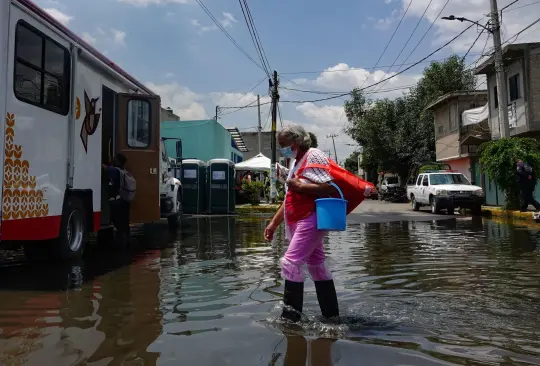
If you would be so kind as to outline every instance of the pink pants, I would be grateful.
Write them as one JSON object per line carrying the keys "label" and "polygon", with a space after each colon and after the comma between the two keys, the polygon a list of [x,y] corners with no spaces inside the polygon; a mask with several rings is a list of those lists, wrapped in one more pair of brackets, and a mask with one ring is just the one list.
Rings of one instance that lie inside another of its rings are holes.
{"label": "pink pants", "polygon": [[310,216],[293,224],[286,224],[287,236],[289,240],[289,245],[285,254],[281,260],[282,276],[287,280],[294,282],[303,282],[305,277],[304,274],[304,269],[306,265],[311,278],[315,281],[331,280],[332,276],[325,264],[325,257],[323,243],[326,232],[317,230],[317,224],[316,213],[312,213]]}

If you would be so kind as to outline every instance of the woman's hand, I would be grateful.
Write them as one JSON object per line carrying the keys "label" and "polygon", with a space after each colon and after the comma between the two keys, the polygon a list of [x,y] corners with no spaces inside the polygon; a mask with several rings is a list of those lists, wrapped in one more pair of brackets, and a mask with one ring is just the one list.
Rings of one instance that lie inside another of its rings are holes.
{"label": "woman's hand", "polygon": [[288,189],[292,191],[299,192],[301,189],[304,183],[298,178],[294,178],[292,179],[288,179],[286,182]]}
{"label": "woman's hand", "polygon": [[277,227],[276,226],[273,222],[270,222],[265,229],[264,233],[264,237],[267,242],[269,242],[273,240],[275,231]]}

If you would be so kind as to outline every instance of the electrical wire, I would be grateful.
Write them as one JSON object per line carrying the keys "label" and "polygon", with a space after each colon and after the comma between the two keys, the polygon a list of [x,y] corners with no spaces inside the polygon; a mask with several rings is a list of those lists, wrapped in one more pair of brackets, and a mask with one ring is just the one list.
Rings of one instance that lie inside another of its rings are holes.
{"label": "electrical wire", "polygon": [[500,11],[507,12],[512,11],[524,8],[530,6],[538,4],[540,4],[540,1],[535,1],[535,2],[523,5],[509,9],[503,10]]}
{"label": "electrical wire", "polygon": [[[237,100],[232,104],[236,104],[239,102],[244,98],[256,88],[263,82],[267,80],[267,78],[266,77],[259,81],[258,81],[256,85],[252,87],[249,91],[244,94]],[[219,107],[222,108],[229,108],[227,107]],[[234,108],[233,106],[232,108]]]}
{"label": "electrical wire", "polygon": [[410,0],[409,4],[406,9],[402,16],[393,33],[391,37],[387,43],[383,51],[379,57],[375,65],[371,70],[360,87],[360,89],[363,87],[369,78],[369,77],[374,71],[378,66],[379,63],[386,52],[391,43],[395,36],[405,17],[413,1],[414,0]]}
{"label": "electrical wire", "polygon": [[[415,28],[414,28],[409,37],[394,60],[392,64],[385,73],[385,76],[389,73],[394,66],[405,49],[408,45],[419,26],[424,18],[425,15],[429,9],[433,1],[434,0],[430,0],[423,13],[416,24]],[[377,88],[380,89],[387,84],[382,84]]]}
{"label": "electrical wire", "polygon": [[[420,60],[399,72],[396,73],[387,78],[368,86],[363,88],[358,88],[354,90],[362,91],[368,88],[378,85],[398,76],[404,73],[441,50],[446,47],[457,39],[476,24],[472,24],[467,27],[461,32],[457,35],[435,50]],[[297,103],[316,102],[329,100],[339,98],[345,95],[350,95],[353,93],[351,92],[345,94],[318,99],[314,100],[302,101],[281,101],[284,103]]]}
{"label": "electrical wire", "polygon": [[283,127],[283,121],[280,108],[279,103],[277,106],[277,109],[280,121],[280,126]]}
{"label": "electrical wire", "polygon": [[[462,60],[465,60],[469,53],[478,41],[482,35],[485,30],[486,29],[482,29],[482,30],[478,35],[474,42],[471,45],[468,50],[464,55],[462,58]],[[489,38],[489,37],[490,36],[486,37]]]}
{"label": "electrical wire", "polygon": [[246,0],[238,0],[249,32],[256,51],[268,77],[270,77],[270,68],[266,54],[258,36],[258,34],[247,3]]}
{"label": "electrical wire", "polygon": [[266,70],[249,55],[237,42],[227,31],[204,4],[201,0],[196,0],[199,5],[211,19],[214,23],[227,37],[235,46],[239,51],[243,53],[246,57],[258,67],[262,69],[266,74]]}

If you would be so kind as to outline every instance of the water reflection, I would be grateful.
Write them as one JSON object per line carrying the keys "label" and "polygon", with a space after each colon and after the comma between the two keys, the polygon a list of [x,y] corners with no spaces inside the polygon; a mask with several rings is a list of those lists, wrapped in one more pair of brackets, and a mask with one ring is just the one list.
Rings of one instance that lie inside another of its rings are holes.
{"label": "water reflection", "polygon": [[136,244],[128,253],[103,246],[93,248],[83,262],[63,265],[0,267],[0,365],[212,365],[224,363],[238,365],[356,365],[359,361],[371,365],[409,364],[420,365],[447,364],[540,364],[540,339],[536,325],[540,311],[539,232],[487,220],[472,219],[351,225],[346,233],[332,233],[325,243],[335,277],[343,317],[341,325],[323,324],[318,321],[319,310],[313,284],[307,281],[304,306],[307,323],[296,326],[287,325],[279,320],[281,298],[283,290],[278,261],[286,247],[282,229],[273,245],[263,242],[264,218],[202,218],[190,219],[187,227],[175,233],[161,227],[147,228],[135,234]]}

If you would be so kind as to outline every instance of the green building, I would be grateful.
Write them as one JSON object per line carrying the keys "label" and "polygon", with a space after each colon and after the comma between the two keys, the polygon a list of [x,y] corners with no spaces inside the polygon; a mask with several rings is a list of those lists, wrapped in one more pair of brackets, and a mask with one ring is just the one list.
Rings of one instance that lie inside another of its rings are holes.
{"label": "green building", "polygon": [[[243,153],[248,151],[237,128],[226,128],[213,119],[208,120],[176,121],[161,121],[161,136],[167,138],[180,138],[182,141],[182,151],[183,159],[195,159],[206,161],[213,159],[228,159],[236,163],[243,161]],[[168,155],[172,157],[176,156],[175,148],[175,144],[167,142],[166,146]]]}

